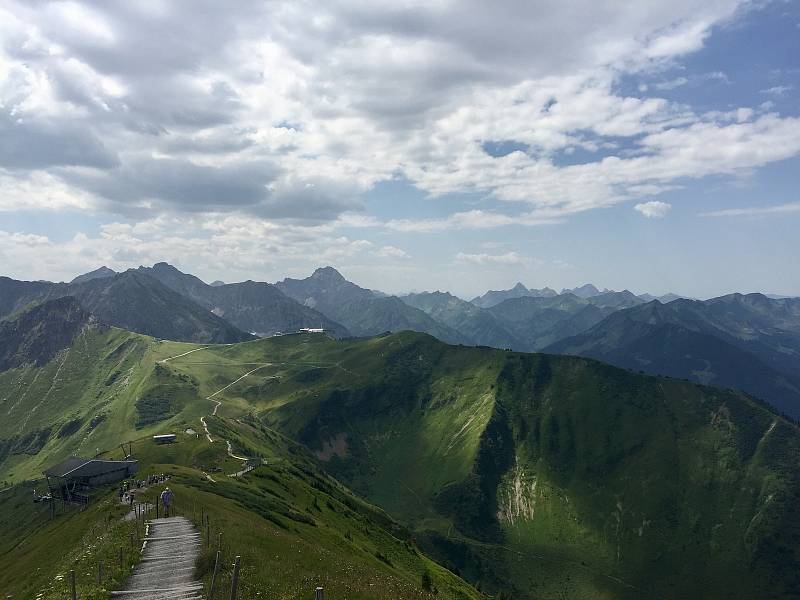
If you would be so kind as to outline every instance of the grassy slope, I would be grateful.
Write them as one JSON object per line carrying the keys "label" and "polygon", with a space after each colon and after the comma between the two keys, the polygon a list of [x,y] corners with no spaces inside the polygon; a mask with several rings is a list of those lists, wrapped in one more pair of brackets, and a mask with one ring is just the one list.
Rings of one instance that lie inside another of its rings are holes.
{"label": "grassy slope", "polygon": [[[193,382],[171,377],[166,369],[157,369],[156,361],[199,346],[174,342],[157,342],[151,338],[114,328],[104,329],[90,328],[81,333],[70,348],[42,367],[26,366],[0,373],[0,447],[0,480],[16,481],[41,477],[42,469],[72,454],[88,456],[146,434],[169,431],[176,421],[200,415],[207,407],[190,401],[195,398]],[[163,416],[182,414],[180,418],[167,419],[142,427],[155,412]],[[137,400],[144,411],[137,411]]]}
{"label": "grassy slope", "polygon": [[[86,331],[71,348],[40,369],[30,367],[0,374],[3,408],[15,419],[2,421],[2,438],[18,442],[32,432],[51,430],[37,454],[13,454],[1,464],[3,478],[16,481],[37,476],[44,467],[73,452],[93,455],[96,448],[112,449],[120,442],[139,438],[132,448],[143,465],[143,472],[172,472],[175,492],[183,505],[203,506],[213,523],[224,530],[226,552],[242,554],[244,598],[267,592],[274,598],[301,598],[321,582],[333,597],[363,598],[433,598],[423,587],[423,573],[442,598],[479,598],[481,594],[415,549],[408,531],[319,471],[309,453],[280,435],[239,423],[208,417],[215,438],[222,429],[237,447],[269,461],[240,480],[225,476],[242,468],[240,462],[228,456],[221,441],[211,444],[203,437],[199,416],[209,414],[213,404],[203,398],[255,367],[241,364],[242,358],[215,360],[222,366],[196,365],[202,383],[159,360],[204,346],[163,342],[115,329]],[[49,522],[45,506],[30,502],[32,484],[22,483],[0,495],[0,588],[16,597],[32,597],[34,591],[45,590],[45,597],[60,598],[66,594],[64,574],[74,567],[87,597],[105,597],[102,590],[92,584],[97,553],[116,553],[116,538],[127,540],[127,529],[120,529],[112,491],[87,512],[73,512]],[[149,433],[169,430],[181,432],[178,445],[152,446]],[[161,416],[168,418],[137,430],[136,423]],[[186,355],[185,361],[212,354],[211,350]],[[14,576],[18,568],[35,573],[22,579]],[[212,350],[224,356],[231,349],[223,346]],[[105,415],[93,429],[90,422],[98,414]],[[197,437],[182,432],[189,427],[201,432]],[[211,557],[205,556],[200,568],[207,571]],[[165,415],[153,409],[160,406],[173,409]],[[65,423],[70,435],[58,436]],[[205,478],[204,472],[213,473],[214,483]],[[247,343],[238,352],[248,353]]]}
{"label": "grassy slope", "polygon": [[640,597],[642,593],[672,597],[718,597],[787,596],[799,588],[792,566],[797,564],[800,535],[797,513],[799,443],[798,429],[742,395],[679,381],[640,376],[587,360],[446,346],[419,334],[399,334],[365,341],[337,343],[311,336],[278,338],[194,354],[171,364],[212,390],[232,368],[241,374],[261,365],[260,370],[225,391],[221,414],[231,416],[257,412],[267,423],[316,450],[332,473],[415,529],[423,542],[470,578],[492,589],[507,588],[516,597]]}
{"label": "grassy slope", "polygon": [[[210,403],[201,399],[222,389],[220,415],[250,420],[250,414],[316,451],[327,470],[411,528],[420,543],[470,579],[491,590],[504,588],[516,598],[684,596],[785,597],[798,589],[796,568],[800,538],[798,523],[798,429],[744,396],[679,381],[640,376],[583,359],[447,346],[421,334],[404,333],[366,340],[335,342],[321,336],[291,336],[204,349],[155,368],[155,361],[202,346],[162,343],[112,329],[111,338],[85,341],[101,353],[82,368],[96,374],[78,395],[78,413],[95,414],[95,403],[111,396],[98,386],[114,371],[110,357],[123,341],[143,343],[131,355],[129,384],[107,404],[115,417],[89,437],[111,445],[152,431],[183,428],[208,412]],[[136,399],[150,395],[167,398],[179,413],[168,422],[136,432]],[[60,453],[65,442],[51,439],[40,454],[13,465],[15,480]],[[229,434],[245,454],[265,453],[251,437]],[[175,462],[210,469],[213,462],[174,457]],[[210,492],[197,475],[188,485],[199,493]],[[233,471],[238,462],[218,456],[224,473]],[[72,409],[55,410],[46,418],[65,420]],[[51,363],[38,376],[52,383]],[[258,545],[250,523],[241,531]],[[17,370],[13,376],[35,378],[33,371]],[[217,492],[239,484],[227,481]]]}
{"label": "grassy slope", "polygon": [[[137,558],[137,553],[130,543],[130,536],[135,533],[134,522],[122,522],[121,517],[125,512],[108,489],[100,494],[87,510],[67,509],[51,521],[48,506],[42,503],[32,503],[31,496],[34,488],[42,492],[42,485],[24,483],[0,493],[0,586],[5,598],[17,598],[68,599],[68,572],[75,569],[78,597],[88,600],[107,598],[106,589],[115,589],[125,580]],[[102,584],[97,583],[98,562],[104,563]],[[119,565],[119,548],[123,548],[123,563]]]}
{"label": "grassy slope", "polygon": [[[169,472],[179,512],[194,520],[203,532],[201,512],[208,517],[212,548],[204,550],[197,574],[208,584],[219,535],[222,531],[223,569],[219,589],[228,590],[232,557],[241,555],[242,569],[239,598],[264,597],[290,599],[307,597],[317,585],[323,585],[330,597],[362,599],[381,598],[423,599],[436,597],[478,600],[481,596],[457,577],[421,554],[411,542],[407,531],[378,509],[358,499],[337,482],[319,471],[309,453],[282,437],[259,427],[217,419],[209,419],[213,434],[223,433],[268,462],[238,480],[224,474],[239,469],[241,463],[228,457],[223,443],[210,444],[204,439],[181,433],[177,444],[158,447],[146,439],[133,443],[134,453],[142,464],[141,474]],[[133,563],[133,552],[128,557],[129,535],[133,525],[120,522],[121,511],[109,489],[86,512],[70,511],[50,522],[45,505],[30,502],[31,486],[25,483],[0,494],[0,588],[13,597],[30,597],[42,590],[45,598],[66,598],[65,572],[75,568],[82,597],[106,598],[104,591],[94,583],[98,558],[112,563],[119,545],[126,547],[126,565]],[[163,484],[140,494],[138,499],[154,501]],[[422,590],[424,572],[430,577],[431,591]],[[114,570],[118,587],[126,571]],[[213,471],[214,482],[207,480],[204,471]],[[32,573],[22,579],[20,572]]]}

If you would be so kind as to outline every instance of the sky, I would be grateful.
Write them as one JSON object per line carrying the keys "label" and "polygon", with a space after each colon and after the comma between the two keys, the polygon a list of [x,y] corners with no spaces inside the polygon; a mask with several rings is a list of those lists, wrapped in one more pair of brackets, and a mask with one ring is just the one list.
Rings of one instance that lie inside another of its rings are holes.
{"label": "sky", "polygon": [[331,265],[362,286],[394,293],[440,289],[468,297],[521,282],[530,287],[570,287],[589,281],[602,288],[708,297],[736,291],[800,295],[800,1],[648,0],[633,2],[586,0],[405,1],[341,0],[313,4],[304,0],[224,3],[208,1],[66,2],[0,0],[0,274],[21,279],[66,280],[104,264],[116,270],[165,261],[210,281],[275,280],[308,275],[318,266]]}

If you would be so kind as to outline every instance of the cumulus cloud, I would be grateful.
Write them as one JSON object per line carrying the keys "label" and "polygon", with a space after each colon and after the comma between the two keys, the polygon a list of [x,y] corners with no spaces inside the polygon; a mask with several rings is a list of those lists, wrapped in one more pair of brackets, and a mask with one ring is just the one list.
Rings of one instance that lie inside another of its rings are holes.
{"label": "cumulus cloud", "polygon": [[219,214],[174,217],[164,216],[137,222],[115,222],[103,225],[97,235],[77,234],[68,240],[58,240],[45,236],[0,230],[0,261],[4,268],[3,275],[21,279],[71,280],[75,275],[106,265],[118,271],[166,260],[201,276],[225,274],[231,280],[259,277],[266,280],[282,278],[299,265],[306,267],[323,264],[338,264],[342,261],[370,256],[374,251],[373,243],[365,239],[341,235],[332,225],[311,226],[285,223],[279,225],[269,220]]}
{"label": "cumulus cloud", "polygon": [[651,201],[643,203],[639,203],[634,206],[634,209],[643,215],[644,217],[652,219],[659,219],[664,217],[671,208],[671,204],[661,201]]}
{"label": "cumulus cloud", "polygon": [[383,246],[377,250],[375,254],[380,257],[387,258],[409,258],[410,256],[406,251],[402,249],[395,246],[386,245],[388,246]]}
{"label": "cumulus cloud", "polygon": [[780,97],[785,95],[785,94],[793,89],[793,86],[789,85],[778,85],[766,89],[760,90],[760,93],[768,95],[776,96]]}
{"label": "cumulus cloud", "polygon": [[[713,28],[747,11],[744,0],[713,0],[700,7],[693,0],[675,0],[610,8],[602,3],[481,2],[466,0],[441,3],[368,3],[352,0],[321,5],[304,0],[237,3],[236,10],[210,0],[162,3],[46,2],[34,5],[14,0],[0,2],[0,186],[0,192],[44,185],[33,207],[76,206],[144,219],[177,214],[223,214],[281,221],[331,223],[352,217],[368,221],[360,195],[379,182],[401,176],[427,194],[473,193],[485,198],[487,210],[461,209],[439,219],[393,219],[383,225],[393,232],[420,232],[553,223],[576,213],[652,195],[674,187],[679,180],[751,169],[800,153],[800,120],[773,114],[738,113],[736,121],[694,111],[687,105],[620,92],[619,80],[626,75],[653,72],[702,47]],[[562,166],[558,156],[578,148],[598,157],[583,164]],[[686,84],[683,77],[652,84],[655,92]],[[626,154],[609,152],[622,138],[632,147]],[[516,148],[513,152],[488,154],[487,148]],[[505,209],[502,203],[518,203],[522,208]]]}

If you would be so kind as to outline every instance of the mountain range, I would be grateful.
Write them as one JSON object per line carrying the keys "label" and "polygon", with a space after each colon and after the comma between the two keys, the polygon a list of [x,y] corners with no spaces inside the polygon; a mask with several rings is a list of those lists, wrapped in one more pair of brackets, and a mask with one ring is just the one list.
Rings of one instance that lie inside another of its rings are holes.
{"label": "mountain range", "polygon": [[572,337],[558,341],[544,349],[549,352],[587,356],[620,366],[650,373],[691,379],[702,383],[741,389],[765,400],[784,413],[800,419],[800,299],[770,299],[760,294],[734,294],[702,302],[682,299],[665,304],[655,301],[615,313],[587,330]]}
{"label": "mountain range", "polygon": [[319,327],[335,338],[364,337],[406,330],[427,333],[447,343],[484,346],[527,352],[541,351],[589,356],[626,368],[747,391],[796,419],[800,417],[800,313],[794,298],[772,298],[759,294],[733,294],[703,301],[680,298],[673,294],[659,297],[623,291],[601,290],[590,284],[558,292],[550,288],[530,289],[520,283],[508,290],[493,290],[468,302],[446,292],[421,292],[398,297],[357,286],[331,267],[320,268],[305,279],[288,278],[274,284],[252,281],[209,284],[164,262],[120,273],[104,267],[77,277],[71,283],[25,282],[0,277],[0,319],[31,305],[57,298],[72,297],[99,322],[148,335],[181,341],[226,343]]}
{"label": "mountain range", "polygon": [[284,279],[275,286],[289,297],[306,306],[314,308],[343,324],[354,336],[369,336],[391,331],[412,330],[431,334],[444,341],[454,343],[466,343],[468,339],[444,323],[438,322],[423,311],[404,303],[401,299],[363,288],[347,280],[332,267],[319,268],[307,279]]}
{"label": "mountain range", "polygon": [[323,328],[333,337],[343,337],[350,334],[346,328],[312,307],[296,302],[282,293],[278,287],[268,283],[249,281],[238,283],[209,285],[193,275],[185,274],[163,261],[150,268],[141,267],[136,271],[154,278],[172,290],[184,296],[240,329],[262,337],[281,332],[294,332],[304,327]]}
{"label": "mountain range", "polygon": [[0,277],[0,318],[11,315],[32,304],[63,297],[74,297],[82,308],[91,313],[106,324],[153,336],[185,341],[201,341],[219,343],[229,343],[248,339],[252,337],[225,320],[198,305],[185,296],[170,289],[151,276],[133,270],[111,276],[105,275],[84,278],[75,283],[23,282]]}

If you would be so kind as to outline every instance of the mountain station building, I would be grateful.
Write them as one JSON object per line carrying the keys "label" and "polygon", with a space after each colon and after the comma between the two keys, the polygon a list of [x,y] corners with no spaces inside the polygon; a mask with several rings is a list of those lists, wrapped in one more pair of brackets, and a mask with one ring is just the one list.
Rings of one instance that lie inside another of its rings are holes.
{"label": "mountain station building", "polygon": [[111,460],[95,459],[72,457],[43,471],[52,497],[68,502],[74,502],[84,504],[88,503],[88,491],[101,485],[118,481],[131,477],[138,472],[138,462],[132,459],[122,460]]}

